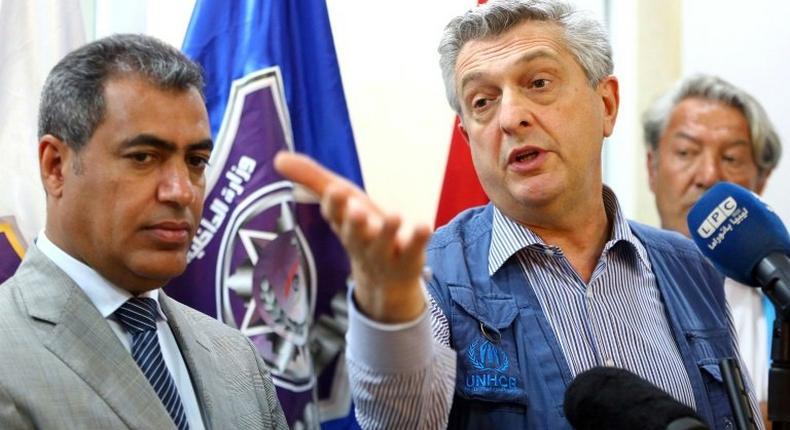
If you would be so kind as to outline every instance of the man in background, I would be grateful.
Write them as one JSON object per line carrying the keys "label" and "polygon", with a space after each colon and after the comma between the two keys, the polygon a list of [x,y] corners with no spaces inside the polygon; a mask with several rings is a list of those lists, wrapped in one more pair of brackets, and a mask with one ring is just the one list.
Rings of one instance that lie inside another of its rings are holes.
{"label": "man in background", "polygon": [[[781,142],[764,109],[754,97],[729,82],[715,76],[695,75],[680,81],[674,88],[654,102],[643,115],[643,123],[650,186],[655,196],[662,227],[690,236],[686,219],[689,210],[708,189],[719,181],[731,182],[761,194],[772,171],[779,162],[781,154]],[[732,313],[741,355],[751,377],[755,391],[761,403],[767,402],[767,382],[769,359],[769,331],[766,311],[772,313],[772,306],[763,296],[759,289],[727,279],[725,283],[725,294]]]}
{"label": "man in background", "polygon": [[203,83],[200,68],[175,49],[149,36],[116,35],[87,44],[64,57],[50,72],[42,92],[39,115],[39,173],[46,192],[47,222],[13,277],[0,288],[0,428],[44,428],[83,429],[94,428],[181,429],[224,428],[287,428],[268,370],[249,341],[241,333],[168,298],[160,288],[186,268],[186,254],[201,215],[205,186],[204,171],[213,146],[202,91]]}

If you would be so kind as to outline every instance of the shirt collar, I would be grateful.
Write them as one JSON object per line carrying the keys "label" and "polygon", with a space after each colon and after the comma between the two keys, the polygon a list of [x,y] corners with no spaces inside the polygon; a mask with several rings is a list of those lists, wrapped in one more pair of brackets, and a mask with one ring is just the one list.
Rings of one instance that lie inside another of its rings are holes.
{"label": "shirt collar", "polygon": [[[489,276],[497,272],[512,255],[527,247],[550,248],[541,238],[526,227],[502,213],[498,208],[494,206],[493,215],[492,238],[489,250],[488,265]],[[646,268],[650,270],[650,264],[644,247],[631,230],[629,225],[622,212],[614,192],[604,184],[602,194],[607,218],[613,220],[611,237],[604,246],[603,253],[607,252],[615,245],[620,242],[624,242],[630,245],[630,249],[636,252],[639,260]]]}
{"label": "shirt collar", "polygon": [[[36,238],[36,247],[74,281],[85,293],[104,318],[111,317],[117,309],[129,299],[133,297],[131,293],[113,284],[90,267],[71,256],[48,239],[43,229]],[[167,320],[159,304],[158,297],[159,290],[155,289],[138,295],[141,297],[148,297],[156,300],[159,318]]]}

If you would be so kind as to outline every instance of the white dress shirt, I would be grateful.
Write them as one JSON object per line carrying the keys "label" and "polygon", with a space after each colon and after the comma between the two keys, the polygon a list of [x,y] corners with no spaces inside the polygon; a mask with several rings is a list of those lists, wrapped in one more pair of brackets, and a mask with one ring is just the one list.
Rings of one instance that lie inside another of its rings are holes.
{"label": "white dress shirt", "polygon": [[767,401],[768,393],[769,350],[768,339],[768,326],[763,305],[763,296],[760,289],[739,283],[726,277],[724,285],[726,301],[730,307],[733,321],[737,335],[737,341],[743,364],[750,375],[754,391],[759,401],[763,402]]}
{"label": "white dress shirt", "polygon": [[[114,315],[115,311],[129,299],[133,297],[131,293],[114,285],[88,266],[69,255],[48,239],[43,231],[36,237],[36,246],[81,288],[108,323],[127,351],[131,351],[132,336],[120,324]],[[140,297],[148,297],[156,300],[158,313],[157,322],[157,331],[159,342],[166,366],[173,378],[182,402],[191,430],[201,430],[205,428],[189,373],[176,341],[158,301],[159,290],[152,290],[140,295]]]}

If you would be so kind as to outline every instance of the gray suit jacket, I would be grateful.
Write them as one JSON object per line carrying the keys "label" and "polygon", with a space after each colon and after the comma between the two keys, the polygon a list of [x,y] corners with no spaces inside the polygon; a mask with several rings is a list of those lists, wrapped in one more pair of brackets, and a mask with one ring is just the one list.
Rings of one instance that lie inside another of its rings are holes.
{"label": "gray suit jacket", "polygon": [[[31,246],[16,274],[0,286],[0,429],[174,429],[174,425],[152,387],[106,321],[80,288],[35,246]],[[286,429],[287,425],[268,371],[252,345],[241,333],[205,315],[180,304],[162,294],[160,301],[189,371],[206,427],[212,429]]]}

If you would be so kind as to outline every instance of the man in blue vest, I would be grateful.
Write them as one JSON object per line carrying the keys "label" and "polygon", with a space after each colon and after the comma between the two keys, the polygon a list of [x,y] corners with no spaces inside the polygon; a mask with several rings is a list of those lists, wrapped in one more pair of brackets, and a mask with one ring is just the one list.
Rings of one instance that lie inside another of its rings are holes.
{"label": "man in blue vest", "polygon": [[275,165],[286,176],[307,186],[321,198],[323,211],[350,254],[355,282],[351,304],[347,356],[359,422],[366,428],[569,428],[562,409],[565,389],[578,373],[596,366],[622,367],[643,377],[693,408],[713,428],[732,426],[732,414],[721,380],[718,359],[738,356],[726,310],[721,278],[687,238],[630,222],[624,218],[613,192],[602,183],[601,152],[603,139],[613,131],[619,103],[618,82],[614,76],[610,45],[603,27],[560,1],[540,0],[494,0],[450,21],[439,48],[448,99],[460,117],[478,176],[492,204],[464,212],[432,236],[426,226],[403,226],[399,216],[381,210],[355,187],[304,158],[290,154],[279,155]]}

